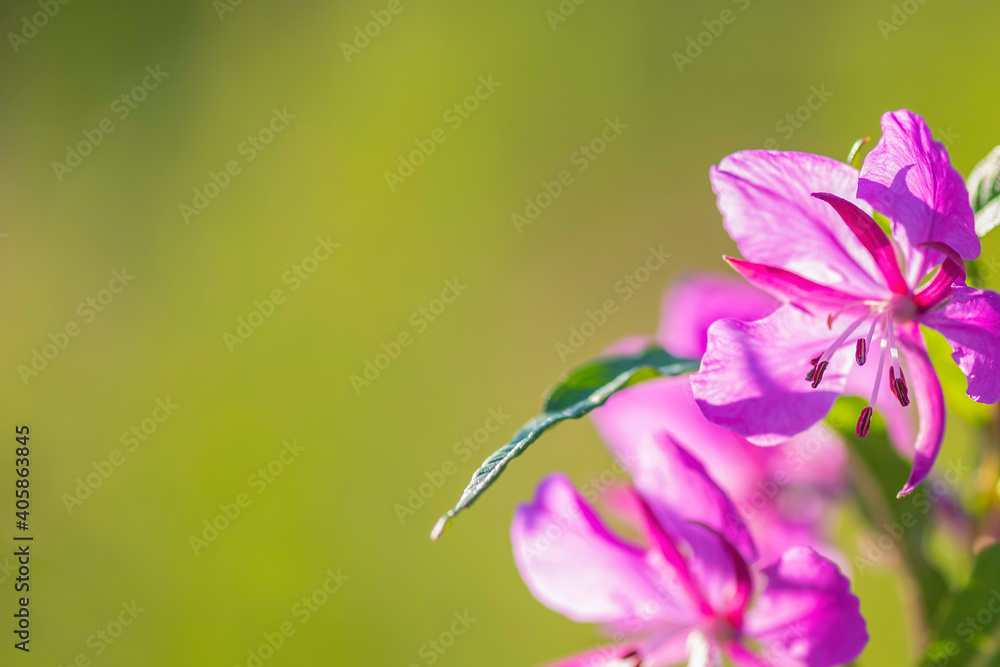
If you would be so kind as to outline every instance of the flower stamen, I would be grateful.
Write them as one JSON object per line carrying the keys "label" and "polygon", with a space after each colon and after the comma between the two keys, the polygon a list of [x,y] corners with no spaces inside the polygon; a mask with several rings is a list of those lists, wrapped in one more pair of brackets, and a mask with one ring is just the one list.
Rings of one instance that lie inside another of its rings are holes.
{"label": "flower stamen", "polygon": [[[822,379],[823,375],[829,364],[829,360],[835,352],[868,316],[871,311],[870,306],[865,312],[846,328],[830,346],[818,357],[814,363],[814,368],[807,376],[807,381],[811,381],[811,386],[817,389]],[[836,318],[832,314],[829,318]]]}
{"label": "flower stamen", "polygon": [[[880,350],[875,380],[871,397],[868,405],[862,411],[856,427],[856,435],[859,437],[865,437],[869,432],[873,411],[873,407],[876,403],[888,345],[884,335],[880,334],[878,343]],[[891,328],[891,324],[888,322],[889,314],[884,315],[886,329]]]}

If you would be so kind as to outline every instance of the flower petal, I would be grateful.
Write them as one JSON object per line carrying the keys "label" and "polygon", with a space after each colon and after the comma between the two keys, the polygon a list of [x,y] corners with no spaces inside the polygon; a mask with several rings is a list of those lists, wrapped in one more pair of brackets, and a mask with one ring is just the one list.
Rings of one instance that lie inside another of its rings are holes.
{"label": "flower petal", "polygon": [[897,339],[905,355],[907,381],[913,390],[918,411],[919,429],[913,450],[914,463],[910,476],[903,489],[899,492],[898,497],[902,497],[912,492],[928,475],[936,459],[944,437],[946,417],[943,392],[935,370],[930,359],[919,327],[912,323],[907,326],[899,328]]}
{"label": "flower petal", "polygon": [[713,478],[735,499],[754,488],[757,480],[765,474],[766,458],[771,451],[751,444],[736,434],[705,419],[696,403],[687,376],[652,380],[628,388],[612,396],[605,405],[590,413],[593,423],[613,454],[632,475],[638,473],[639,451],[647,447],[659,448],[657,435],[669,433],[678,443],[685,443],[712,472]]}
{"label": "flower petal", "polygon": [[[527,586],[538,600],[550,608],[577,622],[620,623],[642,613],[650,600],[664,600],[659,591],[663,577],[646,555],[645,551],[614,536],[579,495],[565,476],[555,473],[541,482],[532,503],[518,506],[511,528],[511,537],[516,565]],[[665,606],[661,613],[668,614]]]}
{"label": "flower petal", "polygon": [[728,320],[717,321],[709,330],[709,344],[699,370],[690,376],[695,399],[706,418],[760,445],[773,445],[807,429],[826,415],[844,388],[847,373],[853,363],[853,355],[841,350],[833,355],[821,385],[814,389],[805,379],[812,359],[824,351],[837,338],[837,332],[829,330],[825,320],[810,315],[788,304],[765,318],[751,323]]}
{"label": "flower petal", "polygon": [[890,290],[896,294],[907,294],[908,286],[900,269],[895,252],[890,240],[869,214],[852,203],[829,193],[814,193],[813,196],[831,205],[874,259]]}
{"label": "flower petal", "polygon": [[687,539],[692,522],[698,522],[716,530],[737,548],[746,560],[753,563],[757,558],[756,547],[743,519],[728,496],[708,474],[701,462],[679,445],[667,433],[660,433],[649,444],[636,450],[637,459],[632,469],[633,482],[638,492],[653,510],[658,521],[672,537]]}
{"label": "flower petal", "polygon": [[900,241],[907,261],[907,273],[911,284],[915,284],[930,266],[937,253],[920,247],[923,243],[936,242],[952,247],[963,259],[973,259],[980,254],[980,243],[974,228],[974,218],[963,178],[951,165],[947,151],[941,143],[934,141],[930,130],[923,118],[907,109],[883,114],[881,123],[883,134],[877,145],[867,156],[862,166],[857,195],[892,220],[894,236]]}
{"label": "flower petal", "polygon": [[729,318],[751,321],[767,315],[779,306],[778,302],[759,290],[730,275],[711,273],[700,273],[691,275],[677,282],[663,294],[661,309],[658,338],[664,348],[670,353],[683,358],[698,359],[704,354],[709,326],[718,319]]}
{"label": "flower petal", "polygon": [[766,151],[744,151],[727,157],[711,171],[711,179],[726,228],[745,258],[751,261],[785,269],[822,284],[843,284],[846,291],[873,293],[885,289],[874,260],[833,209],[810,196],[816,192],[828,192],[855,202],[858,172],[850,165],[825,157],[801,153]]}
{"label": "flower petal", "polygon": [[791,303],[814,314],[838,310],[846,305],[863,300],[862,296],[843,292],[834,288],[819,284],[784,269],[724,256],[724,258],[734,269],[755,286],[786,303]]}
{"label": "flower petal", "polygon": [[[688,378],[676,377],[644,382],[617,393],[589,416],[616,458],[631,472],[637,470],[638,449],[658,446],[656,435],[667,433],[694,453],[730,498],[748,525],[764,562],[770,562],[790,547],[799,545],[816,546],[825,554],[834,552],[822,544],[827,515],[824,510],[843,489],[846,459],[843,443],[826,426],[818,425],[776,447],[760,447],[706,419],[694,399]],[[906,442],[907,448],[913,444],[911,436]]]}
{"label": "flower petal", "polygon": [[982,403],[994,403],[1000,400],[1000,295],[991,291],[979,290],[963,286],[953,288],[951,299],[941,308],[930,311],[921,318],[922,323],[941,332],[953,349],[953,358],[968,378],[968,393],[971,398]]}
{"label": "flower petal", "polygon": [[833,563],[807,548],[794,548],[785,553],[780,560],[763,570],[767,584],[747,618],[745,632],[760,644],[759,656],[775,664],[800,664],[809,667],[828,667],[848,663],[860,654],[869,640],[865,620],[861,615],[859,599],[850,592],[850,582]]}
{"label": "flower petal", "polygon": [[638,642],[629,642],[622,644],[610,644],[598,647],[585,652],[563,658],[554,662],[548,663],[543,667],[636,667],[640,664],[639,657],[641,646]]}

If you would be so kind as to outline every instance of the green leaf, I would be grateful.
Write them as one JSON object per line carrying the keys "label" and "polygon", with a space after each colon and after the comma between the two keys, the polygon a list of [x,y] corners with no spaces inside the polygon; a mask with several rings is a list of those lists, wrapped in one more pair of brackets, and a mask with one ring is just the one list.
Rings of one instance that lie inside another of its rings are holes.
{"label": "green leaf", "polygon": [[545,431],[561,421],[580,418],[606,402],[610,396],[624,388],[652,378],[678,375],[698,369],[699,361],[675,358],[658,346],[653,346],[638,354],[611,357],[590,362],[572,371],[550,391],[543,403],[543,413],[533,418],[514,434],[512,440],[488,457],[475,472],[456,505],[437,521],[431,533],[431,539],[437,540],[455,515],[470,506],[487,488],[493,484],[512,459],[520,455]]}
{"label": "green leaf", "polygon": [[597,391],[615,382],[623,375],[628,375],[626,385],[636,384],[646,379],[663,376],[672,376],[696,370],[700,362],[674,357],[658,346],[653,346],[638,355],[613,357],[589,362],[573,370],[549,392],[543,403],[543,409],[545,413],[559,412],[585,401]]}
{"label": "green leaf", "polygon": [[905,588],[916,593],[919,616],[914,619],[917,638],[925,638],[943,600],[948,593],[948,585],[940,571],[928,560],[925,545],[932,509],[937,499],[927,482],[905,498],[898,499],[897,494],[908,478],[911,464],[900,456],[892,446],[881,422],[874,422],[867,436],[859,439],[855,434],[855,420],[864,404],[856,398],[839,399],[828,419],[830,426],[839,432],[849,447],[851,476],[861,510],[877,536],[867,552],[863,549],[855,559],[855,567],[861,574],[887,554],[897,555],[905,569],[906,579]]}
{"label": "green leaf", "polygon": [[996,146],[973,170],[967,181],[967,188],[970,194],[970,202],[975,214],[975,231],[981,238],[1000,223],[1000,146]]}
{"label": "green leaf", "polygon": [[950,667],[961,667],[975,665],[995,665],[1000,664],[997,636],[1000,631],[1000,544],[994,544],[982,551],[978,556],[970,579],[965,588],[952,596],[947,602],[941,623],[921,662],[921,667],[935,667],[946,664]]}

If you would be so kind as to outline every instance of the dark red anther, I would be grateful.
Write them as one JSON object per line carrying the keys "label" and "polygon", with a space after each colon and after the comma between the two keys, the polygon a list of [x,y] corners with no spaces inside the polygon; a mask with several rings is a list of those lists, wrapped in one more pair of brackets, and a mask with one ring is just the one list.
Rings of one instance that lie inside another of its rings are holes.
{"label": "dark red anther", "polygon": [[626,660],[630,661],[631,667],[641,667],[642,663],[642,659],[638,651],[632,651],[622,656],[621,655],[621,660]]}
{"label": "dark red anther", "polygon": [[818,363],[814,370],[815,371],[811,386],[814,388],[818,387],[829,364],[829,361],[823,361]]}
{"label": "dark red anther", "polygon": [[864,437],[869,433],[873,412],[873,408],[870,406],[866,406],[862,411],[859,417],[856,428],[856,435],[859,437]]}
{"label": "dark red anther", "polygon": [[902,407],[905,407],[909,405],[909,400],[906,387],[902,379],[898,378],[896,381],[896,389],[894,392]]}
{"label": "dark red anther", "polygon": [[859,366],[863,366],[865,363],[867,358],[868,346],[865,338],[858,338],[856,345],[856,362]]}
{"label": "dark red anther", "polygon": [[902,374],[902,368],[900,371],[900,376],[896,378],[894,371],[894,366],[890,366],[889,373],[889,379],[890,389],[894,397],[900,402],[901,406],[905,407],[909,405],[908,390],[905,380]]}
{"label": "dark red anther", "polygon": [[807,382],[812,382],[815,375],[816,370],[816,366],[821,356],[818,356],[811,359],[810,363],[812,366],[811,370],[807,374],[805,378]]}

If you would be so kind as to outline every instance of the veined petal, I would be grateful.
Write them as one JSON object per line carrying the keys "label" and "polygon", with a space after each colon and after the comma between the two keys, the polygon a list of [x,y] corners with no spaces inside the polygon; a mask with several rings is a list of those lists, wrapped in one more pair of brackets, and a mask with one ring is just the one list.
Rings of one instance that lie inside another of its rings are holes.
{"label": "veined petal", "polygon": [[664,293],[661,308],[658,338],[664,348],[672,354],[684,358],[698,359],[704,354],[709,326],[718,319],[729,318],[751,321],[767,315],[778,307],[779,303],[766,294],[731,275],[711,273],[698,273],[682,279]]}
{"label": "veined petal", "polygon": [[[749,527],[763,562],[770,562],[790,547],[798,545],[816,546],[824,553],[831,553],[823,544],[826,513],[823,509],[843,491],[846,459],[843,443],[828,429],[820,424],[776,447],[759,447],[734,433],[707,420],[696,403],[687,376],[653,380],[630,387],[612,396],[607,403],[590,414],[593,423],[615,456],[633,476],[639,468],[639,449],[659,446],[657,435],[667,433],[694,453],[729,497]],[[912,436],[905,443],[911,447]]]}
{"label": "veined petal", "polygon": [[658,435],[667,434],[697,453],[697,457],[712,472],[712,476],[734,500],[754,490],[758,479],[765,477],[767,462],[772,450],[753,445],[731,431],[709,422],[695,403],[687,376],[657,379],[630,387],[612,396],[605,405],[589,414],[595,427],[614,455],[633,476],[638,473],[640,460],[650,460],[650,455],[640,457],[639,451],[646,448],[659,448]]}
{"label": "veined petal", "polygon": [[845,290],[868,294],[884,288],[883,281],[873,259],[833,209],[810,196],[815,192],[829,192],[851,201],[855,200],[858,172],[850,165],[825,157],[801,153],[766,151],[744,151],[727,157],[711,171],[711,179],[726,228],[747,260],[785,269],[818,283],[843,285]]}
{"label": "veined petal", "polygon": [[865,619],[861,616],[859,599],[850,592],[850,582],[833,563],[807,548],[794,548],[785,553],[779,561],[763,570],[767,583],[752,610],[748,612],[745,629],[748,636],[760,643],[759,656],[774,665],[799,664],[808,667],[830,667],[847,663],[860,655],[868,640]]}
{"label": "veined petal", "polygon": [[922,323],[942,333],[953,349],[953,358],[968,378],[968,393],[971,398],[982,403],[994,403],[1000,400],[1000,295],[994,292],[961,286],[953,288],[951,299],[942,307],[925,313],[921,318]]}
{"label": "veined petal", "polygon": [[952,248],[964,259],[973,259],[980,254],[980,243],[974,228],[974,218],[963,178],[951,165],[947,151],[941,143],[934,141],[930,130],[923,118],[907,109],[883,114],[881,123],[883,134],[875,148],[867,155],[862,166],[857,195],[892,220],[894,235],[901,244],[907,263],[907,276],[911,285],[916,285],[938,253],[919,247],[926,242],[939,242]]}
{"label": "veined petal", "polygon": [[649,504],[660,523],[672,537],[687,539],[692,521],[701,523],[717,531],[736,547],[747,561],[754,562],[757,557],[756,547],[740,514],[728,496],[708,474],[701,462],[679,445],[667,433],[660,433],[648,445],[637,450],[638,458],[632,472],[633,482],[638,492]]}
{"label": "veined petal", "polygon": [[866,297],[846,293],[834,288],[819,284],[784,269],[725,256],[725,260],[738,272],[752,284],[776,298],[786,303],[791,303],[816,315],[832,311],[836,311],[849,304],[861,301]]}
{"label": "veined petal", "polygon": [[825,193],[814,193],[813,196],[831,205],[874,259],[890,290],[896,294],[906,294],[909,289],[899,266],[894,249],[889,239],[869,214],[854,204],[833,194]]}
{"label": "veined petal", "polygon": [[918,308],[922,312],[935,308],[951,295],[956,281],[960,281],[964,285],[966,274],[964,265],[960,259],[954,259],[946,256],[942,265],[932,278],[915,292],[913,299]]}
{"label": "veined petal", "polygon": [[919,430],[914,444],[913,455],[914,462],[910,476],[903,489],[899,492],[898,497],[908,495],[927,477],[937,457],[944,437],[946,417],[943,392],[938,377],[927,352],[923,337],[917,324],[912,323],[900,327],[897,339],[901,345],[907,364],[906,375],[908,383],[915,396],[919,422]]}
{"label": "veined petal", "polygon": [[511,528],[511,537],[516,565],[527,586],[541,603],[575,621],[605,623],[623,622],[644,612],[651,600],[661,601],[661,617],[670,618],[679,614],[678,607],[665,604],[660,591],[663,573],[656,570],[643,549],[627,543],[613,535],[576,491],[565,476],[555,473],[541,482],[533,502],[518,507]]}
{"label": "veined petal", "polygon": [[833,355],[820,386],[814,389],[805,379],[812,359],[820,354],[835,341],[839,332],[829,330],[825,319],[813,316],[787,304],[764,319],[749,323],[732,320],[719,320],[709,329],[709,345],[700,367],[690,378],[695,399],[707,419],[761,445],[773,445],[807,429],[825,416],[843,390],[847,373],[854,362],[853,355],[841,350]]}

